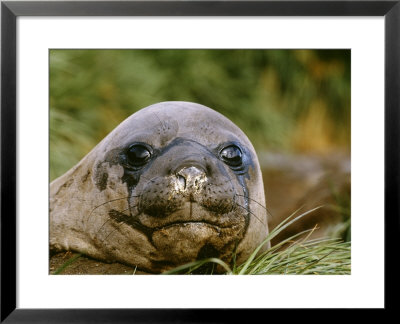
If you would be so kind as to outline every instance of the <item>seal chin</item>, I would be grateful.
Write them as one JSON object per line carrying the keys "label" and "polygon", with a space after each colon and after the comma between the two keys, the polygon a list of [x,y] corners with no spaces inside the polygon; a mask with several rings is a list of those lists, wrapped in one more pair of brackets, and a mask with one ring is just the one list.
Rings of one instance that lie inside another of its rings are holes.
{"label": "seal chin", "polygon": [[176,265],[195,261],[195,260],[213,257],[221,258],[228,263],[231,259],[235,246],[235,238],[240,237],[240,233],[243,227],[238,225],[234,225],[226,228],[222,228],[215,225],[203,222],[185,222],[183,223],[175,223],[154,231],[152,238],[153,244],[157,250],[157,257],[163,260],[174,262]]}

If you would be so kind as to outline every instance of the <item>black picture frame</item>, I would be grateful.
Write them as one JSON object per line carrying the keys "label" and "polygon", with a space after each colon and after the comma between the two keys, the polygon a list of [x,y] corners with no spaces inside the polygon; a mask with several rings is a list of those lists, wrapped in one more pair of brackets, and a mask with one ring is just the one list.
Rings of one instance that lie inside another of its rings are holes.
{"label": "black picture frame", "polygon": [[[176,310],[166,309],[21,309],[16,308],[16,189],[16,138],[17,134],[16,115],[16,19],[20,16],[384,16],[385,24],[385,187],[385,310],[396,308],[396,298],[394,292],[399,277],[390,263],[393,258],[390,253],[398,253],[395,249],[400,226],[399,215],[400,208],[399,197],[399,166],[400,148],[399,144],[400,112],[400,0],[390,1],[262,1],[81,1],[1,1],[1,8],[1,321],[8,323],[82,323],[175,322],[180,323],[203,322],[237,322],[237,312],[263,312],[263,310],[235,310],[221,309],[213,310],[212,314],[203,310],[185,309]],[[262,314],[251,314],[253,318]]]}

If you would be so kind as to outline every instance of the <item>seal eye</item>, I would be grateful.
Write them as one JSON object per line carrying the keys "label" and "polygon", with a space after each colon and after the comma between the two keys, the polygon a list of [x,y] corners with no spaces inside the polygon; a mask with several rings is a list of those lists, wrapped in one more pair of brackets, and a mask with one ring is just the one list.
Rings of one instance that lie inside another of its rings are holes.
{"label": "seal eye", "polygon": [[230,166],[234,167],[238,167],[242,165],[242,153],[239,147],[238,147],[234,145],[230,145],[222,150],[220,153],[220,156],[223,161]]}
{"label": "seal eye", "polygon": [[151,156],[151,152],[150,151],[146,146],[139,144],[135,144],[131,146],[130,146],[127,153],[128,160],[131,165],[135,167],[140,167],[147,163]]}

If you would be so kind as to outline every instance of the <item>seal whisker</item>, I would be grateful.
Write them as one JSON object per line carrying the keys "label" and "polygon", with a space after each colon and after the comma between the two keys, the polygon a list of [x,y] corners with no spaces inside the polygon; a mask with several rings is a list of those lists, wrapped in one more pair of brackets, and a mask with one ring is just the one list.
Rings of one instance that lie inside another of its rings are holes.
{"label": "seal whisker", "polygon": [[[110,217],[100,226],[100,227],[96,232],[95,236],[96,235],[97,237],[97,235],[106,224],[112,220],[114,219]],[[123,212],[124,214],[124,212],[129,210],[129,212],[131,207],[137,207],[135,206],[132,206],[128,207],[128,208],[118,212],[122,214]],[[130,217],[135,217],[131,215],[130,215]]]}
{"label": "seal whisker", "polygon": [[254,202],[260,206],[261,207],[265,209],[269,215],[273,218],[273,216],[271,212],[263,205],[256,200],[246,196],[245,195],[241,195],[236,193],[237,197],[238,196],[244,197]]}
{"label": "seal whisker", "polygon": [[139,195],[136,196],[132,195],[130,196],[125,196],[120,198],[116,198],[111,200],[109,200],[101,204],[94,207],[89,214],[86,220],[86,224],[88,223],[90,218],[95,210],[109,203],[121,200],[133,198],[137,198],[141,196]]}
{"label": "seal whisker", "polygon": [[234,201],[235,204],[240,207],[244,209],[249,213],[253,215],[259,222],[265,226],[267,225],[262,221],[262,220],[258,218],[256,214],[255,214],[251,211],[245,207]]}
{"label": "seal whisker", "polygon": [[151,181],[155,181],[152,179],[150,179],[142,175],[140,177],[150,182]]}
{"label": "seal whisker", "polygon": [[112,220],[113,219],[109,218],[101,225],[101,227],[96,231],[95,236],[97,236],[101,230],[106,224]]}
{"label": "seal whisker", "polygon": [[152,182],[151,183],[155,182],[158,178],[161,178],[161,176],[154,177],[150,179],[142,175],[141,177],[149,182],[146,183]]}
{"label": "seal whisker", "polygon": [[[106,241],[113,233],[117,231],[121,228],[123,224],[125,224],[129,226],[131,224],[126,223],[125,219],[120,221],[117,221],[116,229],[115,227],[102,241],[102,243]],[[116,220],[115,218],[110,217],[110,219],[106,221],[106,223],[113,219]],[[138,214],[136,215],[130,215],[132,218],[137,216]],[[127,209],[120,212],[118,212],[122,214],[123,212],[127,210]],[[138,223],[142,226],[144,226],[140,224],[141,223]],[[147,234],[145,233],[145,235],[149,235]],[[138,229],[137,227],[134,228]],[[150,243],[152,243],[151,241]]]}
{"label": "seal whisker", "polygon": [[111,231],[104,239],[103,241],[102,239],[102,243],[104,243],[108,238],[108,237],[116,231],[120,229],[119,228],[122,226],[122,222],[118,227]]}
{"label": "seal whisker", "polygon": [[134,198],[140,197],[140,195],[136,196],[126,196],[119,198],[112,199],[105,202],[93,208],[91,212],[92,212],[96,209],[108,203],[116,201],[125,199]]}

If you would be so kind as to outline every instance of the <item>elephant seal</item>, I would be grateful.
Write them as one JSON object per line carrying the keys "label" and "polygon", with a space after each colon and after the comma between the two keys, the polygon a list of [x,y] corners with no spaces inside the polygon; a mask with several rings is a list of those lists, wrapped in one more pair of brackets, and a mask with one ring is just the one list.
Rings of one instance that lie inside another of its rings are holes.
{"label": "elephant seal", "polygon": [[149,273],[159,273],[189,262],[210,257],[217,257],[228,263],[233,262],[233,253],[237,263],[243,262],[265,238],[268,232],[262,176],[255,150],[246,135],[226,117],[207,107],[190,102],[163,102],[146,107],[127,118],[107,136],[73,168],[50,184],[50,250],[71,250],[108,262],[118,262],[130,265]]}

